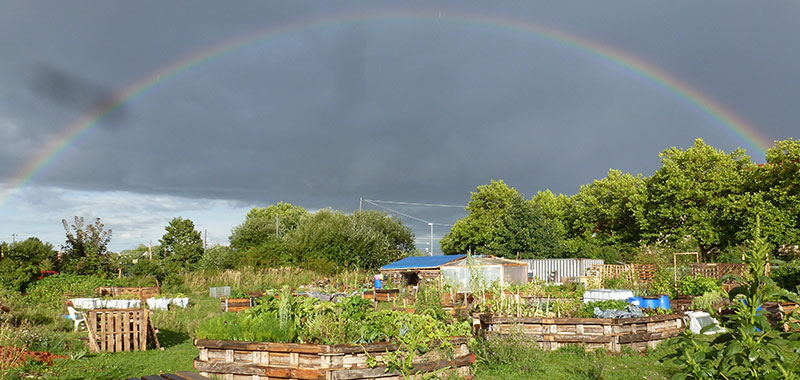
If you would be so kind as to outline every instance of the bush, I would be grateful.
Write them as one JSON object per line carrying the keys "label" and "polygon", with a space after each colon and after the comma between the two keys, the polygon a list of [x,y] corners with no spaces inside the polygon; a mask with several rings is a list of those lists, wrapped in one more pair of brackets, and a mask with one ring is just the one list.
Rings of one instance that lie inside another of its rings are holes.
{"label": "bush", "polygon": [[679,294],[684,295],[697,296],[702,295],[705,293],[714,291],[723,292],[722,288],[715,279],[700,275],[696,276],[685,277],[679,280],[678,289]]}
{"label": "bush", "polygon": [[29,287],[25,298],[26,302],[44,305],[54,308],[61,309],[64,300],[71,297],[79,297],[94,296],[96,293],[96,288],[107,284],[107,280],[102,279],[95,276],[86,276],[70,274],[61,274],[45,278],[34,283]]}
{"label": "bush", "polygon": [[771,270],[770,276],[778,286],[789,291],[796,292],[800,283],[800,262],[794,261],[795,262],[784,264]]}

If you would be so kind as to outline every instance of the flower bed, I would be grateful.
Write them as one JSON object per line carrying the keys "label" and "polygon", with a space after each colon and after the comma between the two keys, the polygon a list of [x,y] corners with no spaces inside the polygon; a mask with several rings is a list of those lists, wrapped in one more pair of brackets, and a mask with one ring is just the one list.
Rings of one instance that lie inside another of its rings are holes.
{"label": "flower bed", "polygon": [[[398,352],[398,345],[389,343],[375,343],[360,345],[332,345],[277,343],[230,341],[226,340],[199,340],[193,342],[200,351],[194,362],[195,369],[205,376],[213,375],[223,379],[273,380],[278,379],[400,379],[398,372],[388,371],[386,365],[371,366],[372,360],[382,361],[387,356]],[[453,347],[453,357],[443,356],[436,349],[414,357],[410,373],[424,375],[450,367],[459,376],[469,375],[469,366],[475,360],[467,345],[467,338],[461,337],[448,340]]]}
{"label": "flower bed", "polygon": [[482,330],[487,339],[520,334],[526,339],[536,342],[543,349],[554,350],[568,344],[584,344],[587,349],[603,348],[612,352],[620,352],[622,347],[627,346],[641,353],[654,347],[663,340],[679,335],[686,327],[682,314],[657,315],[641,318],[607,319],[593,318],[545,318],[503,317],[490,314],[482,314],[480,318]]}

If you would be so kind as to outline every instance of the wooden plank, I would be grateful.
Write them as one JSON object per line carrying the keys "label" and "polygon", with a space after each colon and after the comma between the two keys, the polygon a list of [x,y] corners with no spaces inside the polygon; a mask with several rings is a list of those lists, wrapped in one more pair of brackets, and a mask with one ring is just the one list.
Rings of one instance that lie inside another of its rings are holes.
{"label": "wooden plank", "polygon": [[88,314],[87,327],[89,340],[90,352],[95,353],[100,351],[97,341],[97,313],[91,310]]}
{"label": "wooden plank", "polygon": [[115,325],[116,323],[115,330],[115,352],[122,352],[123,350],[123,319],[127,319],[128,312],[118,312],[115,316]]}
{"label": "wooden plank", "polygon": [[195,339],[194,345],[199,348],[224,349],[259,351],[282,352],[293,352],[314,354],[315,353],[331,353],[331,345],[325,345],[307,344],[285,343],[253,342],[242,341],[220,340]]}
{"label": "wooden plank", "polygon": [[148,317],[147,319],[148,314],[146,314],[145,309],[141,309],[141,310],[138,314],[139,336],[138,336],[140,344],[140,351],[146,351],[147,341],[147,331]]}
{"label": "wooden plank", "polygon": [[307,380],[312,380],[325,379],[327,370],[323,369],[278,368],[253,365],[244,365],[236,363],[214,362],[203,362],[196,360],[194,362],[194,368],[199,371],[214,374],[254,375],[272,378],[279,378]]}
{"label": "wooden plank", "polygon": [[122,332],[123,347],[123,351],[131,351],[130,330],[132,316],[136,314],[131,312],[126,314],[122,322],[123,323]]}
{"label": "wooden plank", "polygon": [[[347,380],[364,379],[385,377],[389,375],[400,375],[395,371],[386,373],[386,366],[380,366],[373,368],[352,369],[332,371],[332,379],[339,380]],[[439,369],[448,367],[453,368],[461,367],[470,365],[472,361],[472,355],[468,355],[452,360],[443,360],[418,363],[413,366],[410,374],[417,374],[434,371]]]}
{"label": "wooden plank", "polygon": [[136,318],[137,313],[134,313],[134,317],[132,319],[129,323],[131,324],[132,334],[131,338],[134,352],[135,351],[139,351],[140,350],[140,346],[139,333],[140,335],[139,325]]}
{"label": "wooden plank", "polygon": [[174,378],[169,380],[185,380],[183,379],[190,380],[210,380],[210,378],[191,372],[187,371],[180,371],[170,375],[171,376]]}
{"label": "wooden plank", "polygon": [[100,351],[106,351],[107,349],[106,323],[106,314],[103,312],[99,312],[100,326],[100,332],[99,336],[100,340]]}
{"label": "wooden plank", "polygon": [[145,376],[140,379],[144,380],[164,380],[166,379],[162,377],[157,375],[151,375],[149,376]]}

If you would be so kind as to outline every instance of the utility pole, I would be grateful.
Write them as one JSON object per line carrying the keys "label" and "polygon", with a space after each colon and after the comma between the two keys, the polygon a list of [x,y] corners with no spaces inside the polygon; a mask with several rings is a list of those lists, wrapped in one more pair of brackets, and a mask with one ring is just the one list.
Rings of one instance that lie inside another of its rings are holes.
{"label": "utility pole", "polygon": [[17,235],[16,233],[12,233],[12,245],[15,244],[15,239]]}
{"label": "utility pole", "polygon": [[149,245],[149,261],[153,262],[152,261],[153,256],[152,251],[152,240],[150,240]]}
{"label": "utility pole", "polygon": [[205,229],[204,232],[204,243],[203,247],[204,249],[204,253],[207,249],[207,229]]}
{"label": "utility pole", "polygon": [[279,215],[276,214],[276,238],[279,239]]}
{"label": "utility pole", "polygon": [[430,250],[430,255],[433,256],[434,247],[433,244],[433,223],[431,222],[429,222],[430,230],[430,246],[431,252]]}
{"label": "utility pole", "polygon": [[359,213],[361,213],[362,209],[362,207],[363,197],[360,197],[359,204]]}

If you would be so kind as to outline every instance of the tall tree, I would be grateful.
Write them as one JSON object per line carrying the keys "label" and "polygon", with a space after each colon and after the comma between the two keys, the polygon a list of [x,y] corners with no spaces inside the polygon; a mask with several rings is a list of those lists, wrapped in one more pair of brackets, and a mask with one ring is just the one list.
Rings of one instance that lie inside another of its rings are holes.
{"label": "tall tree", "polygon": [[748,156],[740,148],[729,154],[705,144],[702,139],[696,139],[693,146],[685,150],[674,148],[667,149],[660,155],[662,166],[647,181],[647,196],[638,219],[646,237],[652,242],[674,242],[690,237],[696,240],[704,259],[714,259],[720,248],[735,242],[735,238],[725,226],[731,222],[725,218],[726,211],[735,207],[736,197],[743,192],[744,172],[752,165]]}
{"label": "tall tree", "polygon": [[442,239],[441,244],[444,253],[462,253],[470,251],[479,254],[491,254],[510,257],[556,257],[561,255],[562,244],[557,223],[548,223],[541,208],[534,202],[529,202],[516,190],[508,186],[501,180],[496,181],[492,180],[490,184],[478,186],[477,192],[471,193],[471,199],[467,207],[468,215],[458,221]]}
{"label": "tall tree", "polygon": [[178,267],[186,269],[192,269],[203,256],[203,243],[200,232],[195,230],[194,222],[187,218],[178,217],[171,220],[169,224],[165,227],[166,232],[160,240],[163,255],[166,263],[173,268]]}
{"label": "tall tree", "polygon": [[643,178],[611,169],[606,177],[587,185],[582,185],[578,193],[570,198],[574,208],[570,218],[570,228],[573,237],[597,241],[598,245],[625,246],[634,246],[638,244],[641,236],[640,226],[635,216],[641,208],[645,186]]}
{"label": "tall tree", "polygon": [[278,204],[269,206],[265,208],[254,208],[249,211],[243,223],[237,226],[232,230],[232,234],[229,239],[232,248],[243,251],[255,247],[262,245],[273,239],[279,239],[296,228],[302,218],[308,214],[306,210],[300,206],[294,206],[288,203],[280,202]]}
{"label": "tall tree", "polygon": [[105,274],[112,273],[114,268],[107,251],[107,247],[112,235],[112,229],[106,229],[100,218],[96,218],[93,224],[85,225],[83,217],[74,216],[74,224],[68,224],[65,218],[61,220],[66,233],[66,242],[62,247],[61,268],[63,272],[79,274]]}

